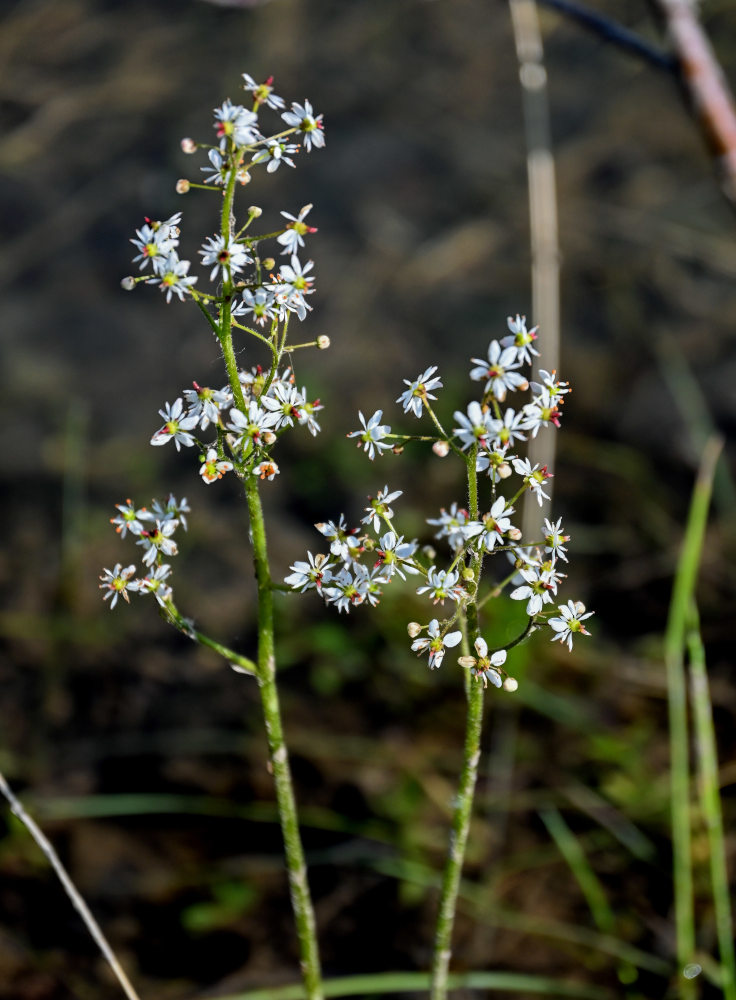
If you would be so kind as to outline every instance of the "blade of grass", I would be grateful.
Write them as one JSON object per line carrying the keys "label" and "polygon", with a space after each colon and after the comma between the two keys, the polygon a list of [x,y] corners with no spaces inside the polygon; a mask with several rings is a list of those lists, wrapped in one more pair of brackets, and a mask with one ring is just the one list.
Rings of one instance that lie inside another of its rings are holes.
{"label": "blade of grass", "polygon": [[[703,543],[716,463],[723,445],[722,439],[713,437],[706,443],[692,496],[684,538],[678,562],[670,605],[664,645],[667,681],[670,757],[671,822],[673,847],[673,873],[675,904],[676,949],[680,972],[695,959],[695,938],[691,841],[690,781],[686,687],[684,663],[684,649],[688,610],[693,597]],[[696,995],[696,986],[693,980],[682,978],[679,988],[683,1000],[689,1000]]]}
{"label": "blade of grass", "polygon": [[540,811],[539,815],[579,885],[587,902],[595,923],[599,930],[609,933],[615,928],[615,917],[606,896],[605,891],[589,862],[581,845],[570,829],[559,811],[554,808]]}
{"label": "blade of grass", "polygon": [[700,802],[707,830],[713,899],[721,965],[721,984],[725,1000],[736,1000],[736,959],[722,814],[718,775],[717,748],[703,644],[700,631],[697,609],[693,602],[688,619],[687,641],[690,667],[690,683],[698,761]]}
{"label": "blade of grass", "polygon": [[[449,974],[447,984],[450,990],[459,989],[482,989],[545,996],[560,996],[590,1000],[610,1000],[612,993],[604,988],[587,984],[568,982],[541,976],[499,972],[472,972],[461,974]],[[360,995],[380,995],[385,993],[412,992],[428,989],[431,977],[426,973],[390,972],[386,973],[359,975],[325,981],[323,985],[325,997],[344,997]],[[300,984],[293,984],[285,986],[246,992],[218,997],[212,1000],[303,1000],[305,993]]]}

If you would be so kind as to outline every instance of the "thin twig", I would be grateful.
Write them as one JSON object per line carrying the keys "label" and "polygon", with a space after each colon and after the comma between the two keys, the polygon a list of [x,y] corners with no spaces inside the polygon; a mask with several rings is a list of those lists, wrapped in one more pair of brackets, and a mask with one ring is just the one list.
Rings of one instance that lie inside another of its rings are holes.
{"label": "thin twig", "polygon": [[673,73],[677,72],[678,64],[675,57],[653,46],[639,35],[615,21],[572,0],[538,0],[540,5],[553,9],[573,20],[602,39],[642,59],[658,69]]}
{"label": "thin twig", "polygon": [[713,49],[699,21],[695,4],[690,0],[656,0],[656,5],[664,18],[678,62],[681,80],[688,94],[692,108],[702,132],[717,157],[717,165],[722,174],[724,195],[732,202],[736,202],[736,106],[733,95]]}
{"label": "thin twig", "polygon": [[0,790],[8,802],[13,813],[24,825],[33,839],[51,864],[72,904],[80,915],[93,939],[97,944],[120,984],[128,1000],[140,1000],[139,996],[127,977],[107,940],[84,900],[76,888],[53,847],[36,823],[27,813],[8,785],[3,775],[0,772]]}

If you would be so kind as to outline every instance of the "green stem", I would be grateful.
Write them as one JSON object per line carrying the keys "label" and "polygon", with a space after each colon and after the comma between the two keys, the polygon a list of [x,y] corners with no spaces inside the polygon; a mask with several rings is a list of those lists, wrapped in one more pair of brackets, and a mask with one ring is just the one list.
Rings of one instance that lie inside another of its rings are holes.
{"label": "green stem", "polygon": [[[446,1000],[452,936],[460,882],[469,832],[480,754],[484,696],[483,684],[473,680],[468,670],[465,688],[467,701],[466,728],[463,761],[453,815],[449,851],[443,875],[431,970],[431,1000]],[[478,635],[477,594],[481,568],[481,558],[477,554],[471,561],[474,578],[474,591],[461,619],[464,652],[469,650],[469,637]],[[477,445],[473,445],[468,456],[462,455],[467,464],[469,511],[472,519],[478,516],[478,497],[476,465]]]}
{"label": "green stem", "polygon": [[299,940],[302,977],[308,1000],[322,1000],[321,970],[316,935],[316,925],[298,823],[296,806],[277,693],[273,616],[273,592],[267,554],[265,523],[256,479],[250,475],[244,482],[250,517],[258,595],[258,678],[283,839],[292,906]]}
{"label": "green stem", "polygon": [[190,621],[181,614],[170,599],[162,610],[162,616],[184,634],[201,645],[212,650],[220,655],[236,670],[257,676],[257,666],[253,661],[218,642],[195,628]]}

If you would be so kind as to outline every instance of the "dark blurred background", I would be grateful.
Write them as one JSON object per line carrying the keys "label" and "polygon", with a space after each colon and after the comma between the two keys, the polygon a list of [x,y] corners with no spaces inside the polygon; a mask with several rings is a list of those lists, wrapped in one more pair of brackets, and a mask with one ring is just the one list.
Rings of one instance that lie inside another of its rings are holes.
{"label": "dark blurred background", "polygon": [[[463,496],[453,467],[416,448],[372,464],[345,439],[360,407],[401,425],[394,402],[407,379],[435,363],[446,382],[439,406],[448,415],[469,399],[468,360],[505,332],[506,315],[531,312],[525,145],[517,64],[507,5],[495,0],[313,0],[233,6],[190,2],[26,0],[3,4],[0,27],[0,269],[3,353],[0,763],[51,836],[145,997],[210,995],[294,980],[297,963],[255,685],[162,624],[149,601],[108,611],[96,586],[100,569],[138,556],[107,524],[117,502],[185,493],[194,509],[176,568],[177,603],[209,632],[253,655],[253,593],[244,505],[234,480],[204,488],[190,455],[147,446],[162,405],[192,383],[223,384],[216,348],[197,310],[143,288],[124,294],[119,279],[132,271],[130,238],[142,221],[184,210],[182,254],[190,257],[215,226],[213,195],[176,196],[175,179],[196,176],[202,158],[181,155],[181,136],[210,140],[212,107],[240,96],[240,73],[274,81],[287,102],[308,97],[326,120],[327,146],[269,177],[258,172],[240,203],[262,205],[267,226],[310,201],[317,291],[301,340],[327,333],[332,348],[297,356],[297,380],[325,403],[320,437],[292,434],[278,454],[283,474],[267,489],[270,548],[276,575],[319,544],[313,521],[361,513],[365,497],[386,484],[407,491],[397,507],[405,534],[430,537],[422,519]],[[572,536],[568,593],[594,608],[593,637],[569,652],[538,637],[509,657],[519,693],[490,696],[484,762],[454,957],[458,969],[505,969],[600,984],[631,998],[663,997],[675,968],[667,794],[666,689],[660,642],[693,478],[708,426],[730,435],[736,418],[735,220],[674,80],[543,10],[562,247],[562,377],[571,380],[555,479],[555,510]],[[336,617],[312,595],[279,600],[282,691],[327,974],[426,968],[463,723],[463,686],[451,661],[433,674],[410,653],[404,624],[425,612],[407,586],[388,595],[379,610]],[[110,977],[37,850],[2,812],[0,851],[0,997],[48,1000],[112,996]],[[734,819],[733,485],[721,476],[698,589],[719,736],[726,826]],[[541,817],[552,807],[565,818],[604,888],[613,918],[609,936],[644,952],[637,961],[604,951],[584,896]],[[729,3],[704,3],[704,21],[728,74],[736,63],[736,29]],[[646,3],[599,1],[595,6],[660,46],[665,40]],[[697,872],[699,944],[714,949],[705,865]],[[247,345],[243,364],[263,360]]]}

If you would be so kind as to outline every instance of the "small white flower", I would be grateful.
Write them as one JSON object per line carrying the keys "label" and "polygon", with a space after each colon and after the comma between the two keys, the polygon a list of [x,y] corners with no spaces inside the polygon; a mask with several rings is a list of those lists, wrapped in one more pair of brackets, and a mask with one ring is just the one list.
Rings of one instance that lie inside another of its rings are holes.
{"label": "small white flower", "polygon": [[173,249],[166,258],[153,257],[153,261],[155,272],[155,277],[151,278],[149,283],[160,285],[160,289],[166,296],[167,303],[171,301],[172,294],[176,295],[180,301],[183,301],[186,295],[191,293],[191,289],[198,279],[194,276],[189,276],[188,272],[191,265],[191,261],[179,259],[177,252]]}
{"label": "small white flower", "polygon": [[124,569],[119,562],[112,570],[105,568],[103,575],[98,578],[102,581],[98,588],[108,591],[102,596],[104,601],[111,597],[110,609],[114,608],[120,596],[129,604],[128,591],[138,591],[140,582],[129,580],[136,569],[135,565],[130,565]]}
{"label": "small white flower", "polygon": [[282,113],[281,117],[288,125],[296,128],[301,132],[306,150],[311,151],[312,145],[318,148],[324,147],[325,141],[323,130],[322,115],[314,116],[313,110],[309,101],[305,100],[303,105],[292,102],[290,111]]}
{"label": "small white flower", "polygon": [[233,466],[231,462],[219,459],[216,449],[209,448],[200,469],[200,473],[205,483],[210,484],[221,478],[227,472],[232,470]]}
{"label": "small white flower", "polygon": [[177,554],[178,548],[172,536],[180,524],[177,520],[156,521],[153,530],[143,532],[136,544],[143,546],[145,550],[143,561],[147,566],[152,566],[160,553],[167,556],[173,556]]}
{"label": "small white flower", "polygon": [[543,485],[552,476],[547,471],[547,465],[540,469],[538,463],[532,467],[529,459],[514,459],[513,464],[514,471],[518,474],[523,477],[533,495],[537,498],[539,506],[543,506],[543,501],[551,498],[543,491]]}
{"label": "small white flower", "polygon": [[444,604],[445,599],[449,598],[453,601],[459,601],[465,594],[463,587],[458,585],[459,575],[458,571],[438,570],[432,566],[427,573],[427,584],[417,588],[417,595],[428,593],[434,604],[440,602]]}
{"label": "small white flower", "polygon": [[208,153],[208,158],[210,162],[210,166],[200,168],[202,172],[209,175],[205,177],[205,183],[213,183],[216,185],[226,185],[229,177],[229,161],[225,154],[225,143],[223,139],[219,149],[210,149]]}
{"label": "small white flower", "polygon": [[253,468],[252,472],[262,480],[272,481],[280,472],[278,464],[271,460],[263,461]]}
{"label": "small white flower", "polygon": [[269,76],[263,84],[257,84],[249,74],[243,72],[244,89],[251,94],[255,103],[259,106],[264,103],[272,109],[277,110],[285,106],[282,98],[273,93],[273,76]]}
{"label": "small white flower", "polygon": [[412,382],[406,379],[402,380],[408,387],[396,401],[402,404],[405,412],[413,412],[416,417],[421,417],[424,403],[429,399],[436,400],[436,396],[431,394],[429,390],[441,387],[443,383],[439,377],[431,377],[438,367],[432,366],[427,369]]}
{"label": "small white flower", "polygon": [[178,397],[173,405],[166,403],[164,409],[158,411],[166,423],[151,438],[150,444],[156,446],[164,445],[170,440],[174,441],[177,451],[181,450],[181,446],[192,447],[195,443],[195,438],[188,432],[199,423],[199,416],[193,416],[184,413],[183,399]]}
{"label": "small white flower", "polygon": [[254,322],[260,326],[264,326],[266,322],[270,322],[276,318],[278,314],[274,293],[272,289],[261,286],[254,291],[246,288],[243,292],[242,301],[234,305],[231,312],[231,316],[238,316],[252,314]]}
{"label": "small white flower", "polygon": [[416,639],[411,646],[411,650],[420,654],[428,650],[429,658],[429,666],[432,670],[440,666],[445,654],[445,649],[456,646],[461,640],[463,634],[459,631],[451,632],[442,637],[440,633],[438,619],[432,619],[427,628],[428,636]]}
{"label": "small white flower", "polygon": [[491,392],[500,403],[505,400],[507,391],[524,390],[529,387],[525,377],[515,370],[521,367],[522,362],[518,359],[516,347],[512,346],[503,348],[498,341],[492,340],[489,345],[488,352],[488,362],[475,358],[471,359],[477,367],[473,368],[470,373],[470,378],[476,381],[487,379],[484,392]]}
{"label": "small white flower", "polygon": [[500,688],[503,682],[501,673],[498,669],[505,663],[507,656],[506,650],[497,650],[489,658],[486,640],[479,636],[474,642],[474,646],[477,656],[463,656],[458,659],[459,664],[464,667],[472,669],[476,679],[483,681],[484,687],[490,682],[493,686]]}
{"label": "small white flower", "polygon": [[202,264],[206,266],[213,265],[210,275],[211,282],[220,272],[223,279],[227,279],[232,274],[241,271],[246,264],[253,261],[241,244],[231,243],[229,239],[219,235],[208,237],[199,253],[202,257]]}
{"label": "small white flower", "polygon": [[467,416],[460,411],[454,413],[455,420],[461,425],[452,432],[460,439],[462,451],[476,443],[482,447],[487,447],[488,441],[491,436],[491,426],[492,416],[489,411],[483,411],[478,401],[472,401],[467,408]]}
{"label": "small white flower", "polygon": [[390,426],[379,424],[382,417],[382,410],[377,410],[366,423],[363,412],[359,410],[359,418],[364,429],[346,434],[348,438],[359,437],[358,447],[362,447],[372,461],[377,453],[381,455],[382,451],[392,448],[391,444],[382,440],[392,432]]}
{"label": "small white flower", "polygon": [[178,232],[178,224],[182,213],[178,213],[165,222],[148,222],[135,232],[138,239],[129,240],[141,252],[132,259],[134,263],[141,261],[140,270],[144,269],[150,261],[167,257],[179,245]]}
{"label": "small white flower", "polygon": [[220,107],[215,109],[215,126],[218,138],[231,138],[235,146],[244,146],[257,141],[261,138],[257,128],[257,116],[254,112],[246,110],[243,106],[233,105],[228,98]]}
{"label": "small white flower", "polygon": [[320,533],[330,540],[330,550],[332,554],[345,563],[352,561],[361,551],[361,545],[357,536],[357,529],[348,529],[342,513],[337,525],[332,521],[316,523],[315,526]]}
{"label": "small white flower", "polygon": [[302,409],[305,403],[303,396],[295,386],[274,380],[266,396],[261,396],[260,401],[262,405],[266,410],[270,411],[274,418],[273,429],[278,430],[284,427],[290,427],[299,421]]}
{"label": "small white flower", "polygon": [[315,588],[321,594],[323,584],[329,583],[332,576],[332,571],[327,564],[328,560],[325,555],[319,554],[315,557],[308,551],[308,562],[298,561],[290,567],[293,572],[285,578],[285,583],[290,587],[303,593],[309,589]]}
{"label": "small white flower", "polygon": [[376,566],[381,566],[384,573],[389,579],[396,573],[404,580],[406,579],[405,573],[416,574],[420,571],[413,562],[413,558],[418,546],[417,542],[404,542],[403,536],[397,536],[395,532],[389,530],[379,540],[380,548],[376,550],[377,558]]}
{"label": "small white flower", "polygon": [[260,447],[263,443],[263,435],[274,426],[279,418],[277,414],[264,410],[255,399],[251,399],[248,404],[248,410],[246,415],[234,407],[230,410],[227,428],[236,434],[234,445],[235,448],[242,450],[244,456],[248,454],[253,447]]}
{"label": "small white flower", "polygon": [[591,616],[593,612],[585,613],[585,605],[581,602],[574,602],[570,599],[566,605],[558,606],[561,617],[549,619],[547,623],[557,634],[550,641],[560,641],[567,644],[569,649],[572,650],[574,634],[590,635],[581,622]]}
{"label": "small white flower", "polygon": [[395,512],[388,505],[404,493],[400,491],[389,492],[387,484],[383,489],[378,491],[376,498],[369,498],[369,506],[365,507],[366,516],[361,519],[361,524],[368,525],[372,524],[374,532],[378,533],[382,526],[382,520],[389,520],[393,518]]}
{"label": "small white flower", "polygon": [[501,341],[503,347],[513,346],[516,348],[518,358],[522,363],[532,364],[532,356],[538,356],[539,352],[531,345],[537,338],[538,326],[526,331],[526,317],[517,314],[515,320],[508,316],[507,323],[508,327],[511,332],[511,336],[504,337]]}
{"label": "small white flower", "polygon": [[167,564],[161,564],[139,581],[139,592],[142,594],[153,593],[160,606],[165,606],[166,602],[171,598],[173,591],[170,585],[165,583],[171,572],[171,567]]}
{"label": "small white flower", "polygon": [[526,435],[522,433],[524,421],[523,413],[517,413],[513,408],[507,408],[502,420],[493,418],[489,422],[490,431],[493,436],[492,447],[512,446],[516,440],[526,441]]}
{"label": "small white flower", "polygon": [[559,429],[561,412],[557,405],[557,400],[553,399],[548,389],[544,387],[539,395],[523,407],[524,418],[521,429],[530,430],[535,438],[540,427],[553,425]]}
{"label": "small white flower", "polygon": [[545,519],[543,531],[546,544],[546,551],[552,552],[556,558],[558,556],[566,562],[567,560],[565,543],[569,541],[570,537],[562,533],[562,520],[560,517],[554,525],[550,520]]}
{"label": "small white flower", "polygon": [[528,567],[521,569],[519,574],[526,583],[514,589],[509,595],[512,600],[527,600],[526,611],[527,615],[532,616],[538,614],[546,603],[552,603],[553,597],[557,591],[557,577],[540,568]]}
{"label": "small white flower", "polygon": [[[335,605],[339,612],[349,612],[351,606],[356,606],[362,604],[366,598],[368,586],[365,575],[357,573],[355,579],[347,566],[343,567],[331,580],[329,586],[323,589],[323,595],[326,603]],[[356,570],[364,569],[360,565],[356,565]]]}
{"label": "small white flower", "polygon": [[469,515],[467,510],[459,508],[457,503],[453,502],[449,511],[441,507],[440,517],[435,519],[427,519],[427,524],[439,526],[440,530],[435,535],[435,539],[446,537],[451,548],[456,550],[462,548],[466,541],[465,529],[469,521]]}
{"label": "small white flower", "polygon": [[306,224],[304,220],[313,206],[309,204],[301,209],[297,217],[282,210],[281,215],[288,220],[285,232],[278,236],[276,241],[284,247],[283,253],[296,254],[299,248],[305,246],[304,235],[317,233],[317,228]]}
{"label": "small white flower", "polygon": [[556,371],[549,372],[540,368],[539,375],[541,382],[533,381],[531,383],[532,390],[536,393],[540,393],[546,388],[552,403],[559,402],[565,394],[569,392],[569,383],[558,380]]}
{"label": "small white flower", "polygon": [[294,169],[295,164],[291,157],[293,154],[297,153],[299,149],[298,145],[279,140],[268,140],[265,148],[257,152],[252,158],[251,163],[256,164],[267,162],[266,172],[272,173],[276,171],[282,163],[285,163]]}
{"label": "small white flower", "polygon": [[232,397],[229,391],[221,390],[214,390],[208,387],[200,387],[197,382],[193,382],[193,388],[184,390],[183,394],[187,404],[188,417],[197,417],[201,429],[205,430],[211,423],[218,425],[222,408],[230,404]]}
{"label": "small white flower", "polygon": [[188,530],[186,518],[186,514],[191,512],[186,496],[177,501],[173,494],[169,494],[164,505],[160,501],[156,499],[152,501],[152,515],[151,519],[163,522],[175,520],[186,530]]}
{"label": "small white flower", "polygon": [[478,545],[481,550],[492,551],[497,542],[502,544],[504,535],[508,532],[511,527],[510,517],[514,512],[514,508],[506,505],[506,501],[504,497],[498,495],[489,512],[484,515],[481,522],[471,522],[465,527],[464,532],[466,538],[478,538]]}
{"label": "small white flower", "polygon": [[129,498],[125,504],[116,504],[116,508],[120,513],[115,517],[110,519],[110,522],[116,526],[116,532],[124,539],[128,530],[133,535],[140,535],[145,529],[143,522],[152,519],[152,514],[144,507],[136,510],[132,502]]}

